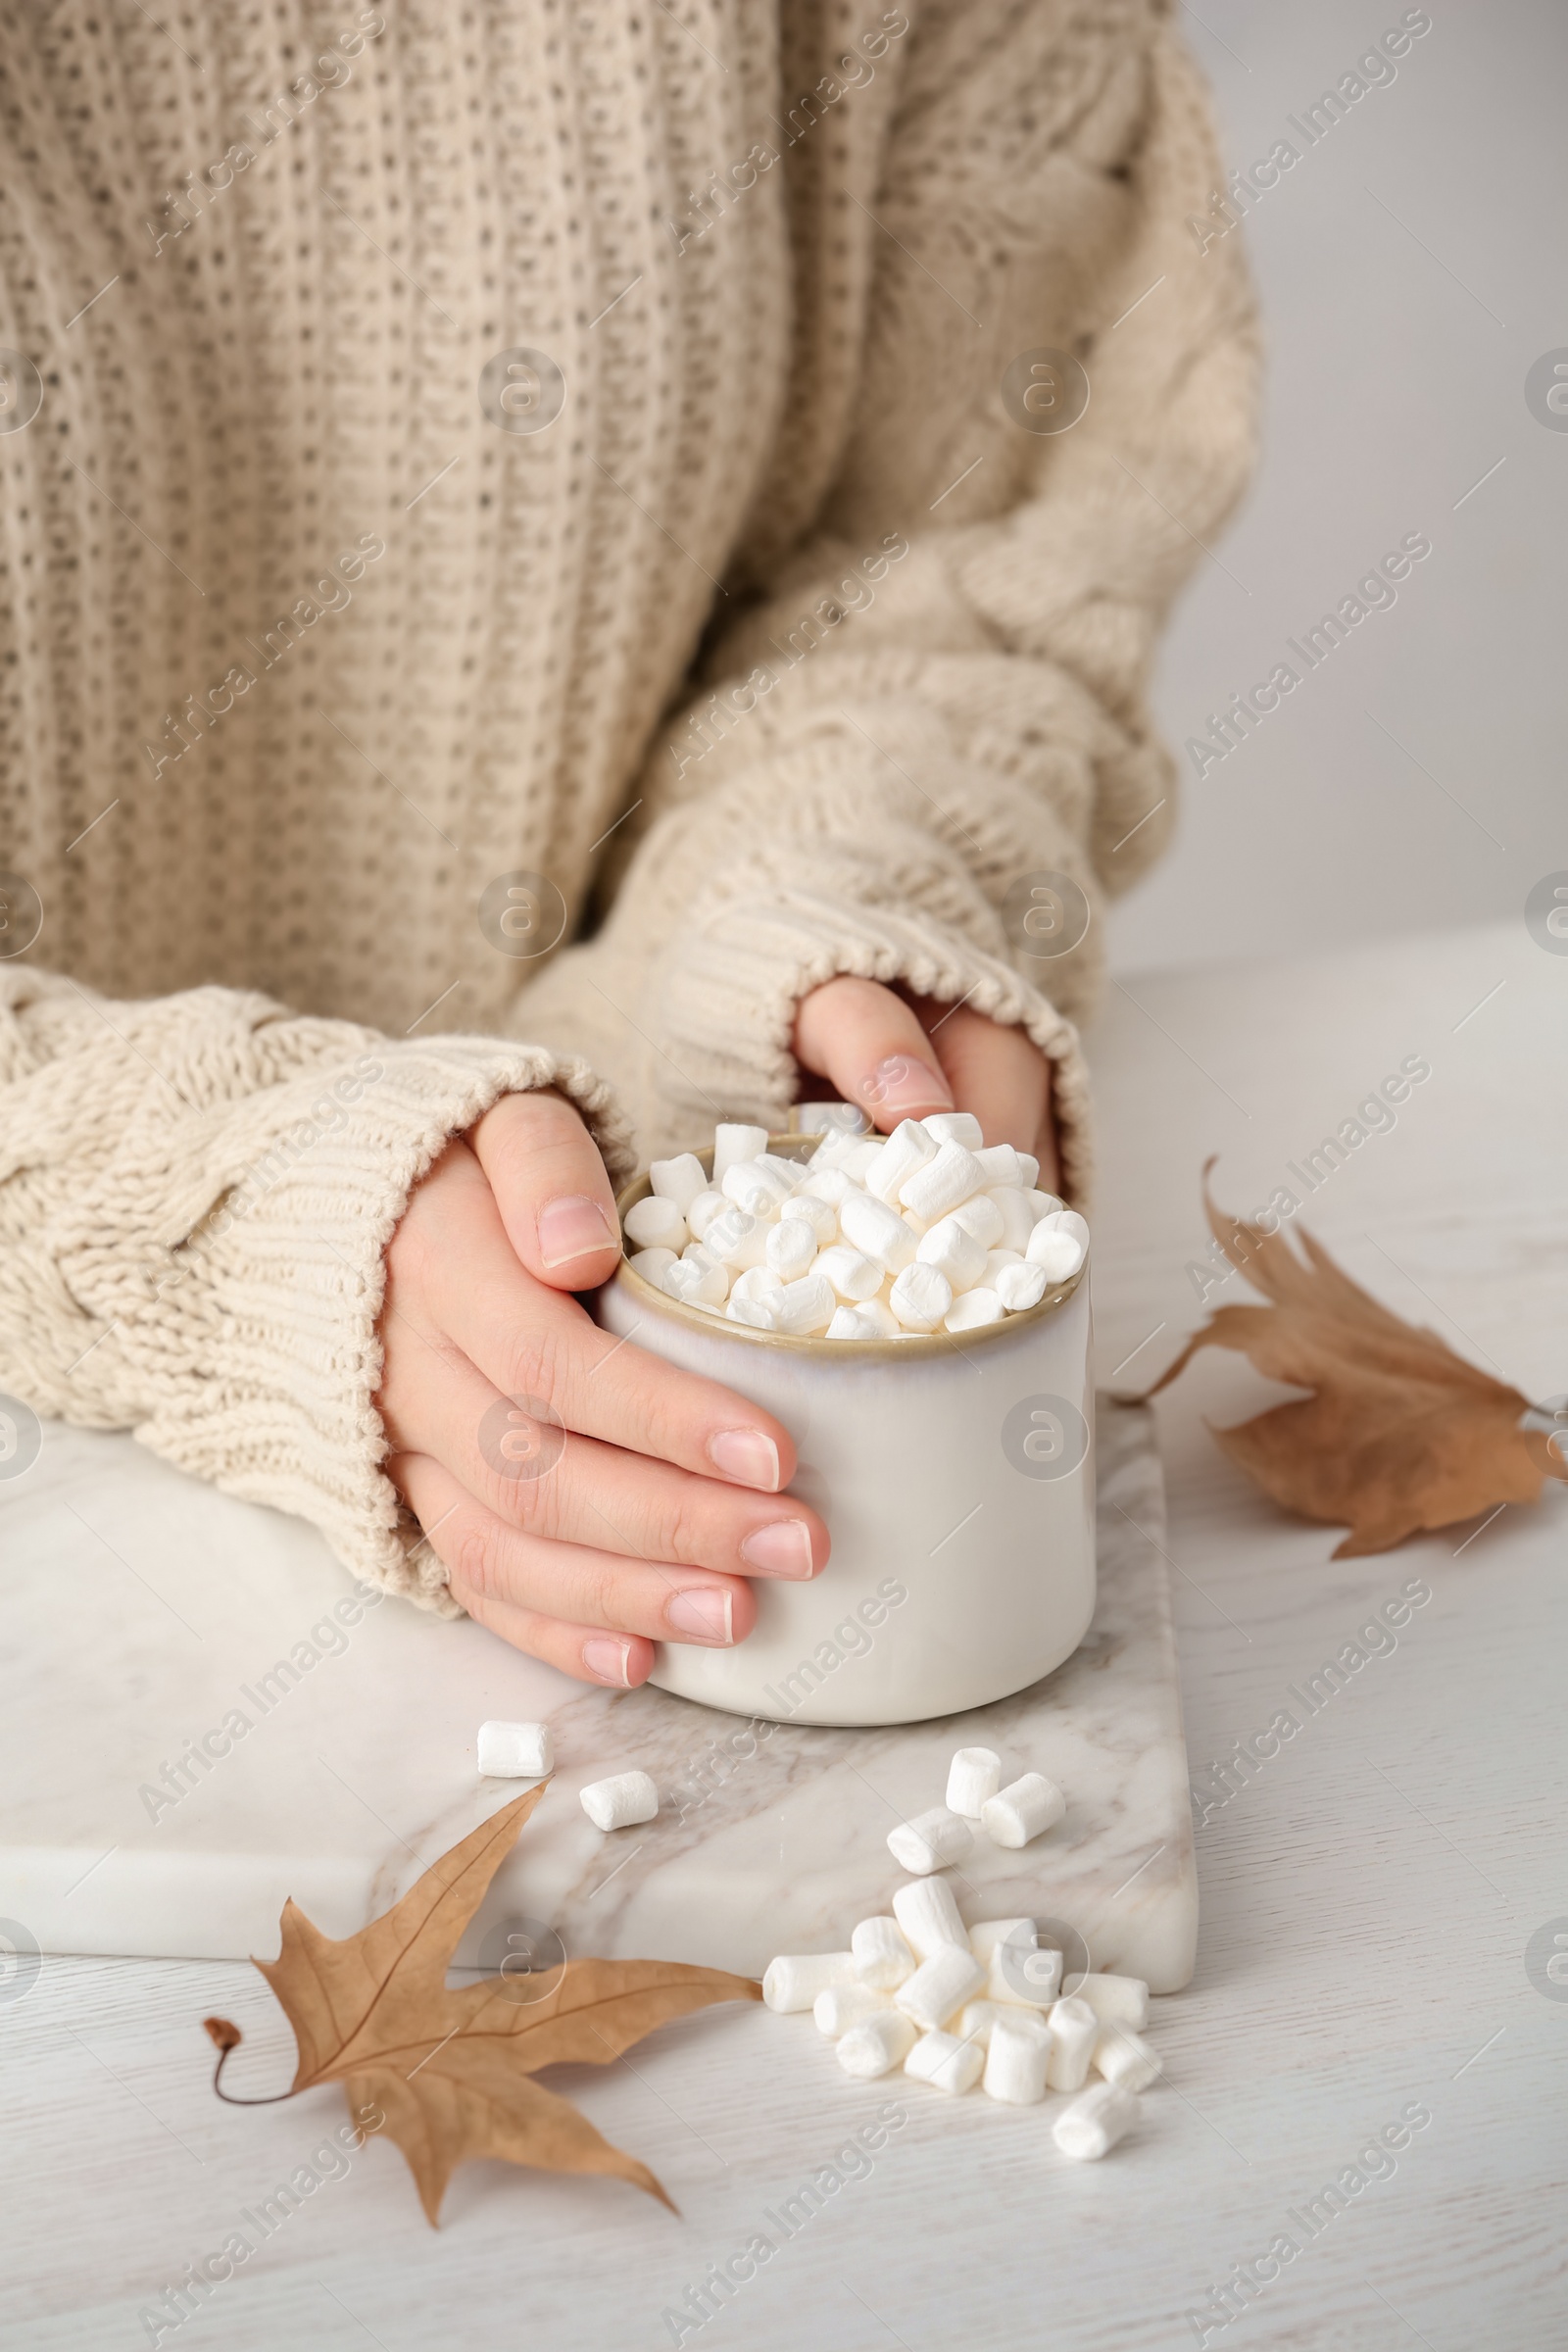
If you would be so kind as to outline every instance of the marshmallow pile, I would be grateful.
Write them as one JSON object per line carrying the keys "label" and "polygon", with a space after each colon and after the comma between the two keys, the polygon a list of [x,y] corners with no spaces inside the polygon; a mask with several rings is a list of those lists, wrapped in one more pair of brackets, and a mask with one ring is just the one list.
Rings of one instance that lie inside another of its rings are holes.
{"label": "marshmallow pile", "polygon": [[1038,1946],[1032,1918],[988,1919],[965,1930],[949,1883],[928,1878],[910,1881],[895,1891],[892,1916],[869,1917],[854,1927],[849,1951],[775,1957],[763,1977],[763,2000],[775,2012],[810,2011],[820,2032],[834,2041],[840,2066],[854,2079],[872,2080],[902,2066],[906,2076],[954,2095],[980,2085],[990,2097],[1010,2105],[1035,2104],[1051,2092],[1079,2094],[1056,2116],[1052,2133],[1060,2151],[1077,2160],[1097,2160],[1118,2142],[1138,2115],[1138,2096],[1163,2070],[1143,2030],[1149,2020],[1149,1988],[1143,1981],[1104,1973],[1085,1973],[1063,1998],[1061,1951]]}
{"label": "marshmallow pile", "polygon": [[1075,2160],[1097,2160],[1116,2144],[1137,2117],[1138,2097],[1163,2071],[1143,2031],[1149,2020],[1149,1987],[1141,1979],[1086,1972],[1063,1997],[1061,1951],[1040,1945],[1033,1918],[988,1919],[965,1929],[949,1882],[930,1874],[969,1849],[971,1817],[1001,1844],[1018,1846],[1062,1818],[1066,1802],[1054,1785],[1034,1773],[1000,1790],[1000,1760],[992,1751],[967,1747],[951,1759],[947,1805],[894,1831],[887,1841],[896,1858],[919,1875],[896,1890],[892,1913],[857,1923],[847,1951],[776,1957],[763,1975],[763,2002],[778,2012],[811,2010],[817,2029],[834,2041],[840,2065],[852,2077],[874,2080],[900,2066],[913,2079],[955,2095],[980,2084],[988,2095],[1009,2105],[1034,2104],[1051,2091],[1080,2093],[1056,2118],[1052,2132],[1058,2149]]}
{"label": "marshmallow pile", "polygon": [[806,1162],[773,1155],[761,1127],[723,1122],[715,1128],[712,1179],[693,1152],[651,1164],[652,1194],[629,1208],[623,1221],[631,1267],[666,1295],[747,1327],[796,1336],[858,1340],[900,1339],[975,1330],[1030,1308],[1076,1276],[1088,1253],[1089,1228],[1082,1217],[1037,1187],[1038,1160],[1005,1145],[984,1147],[980,1124],[970,1113],[949,1112],[902,1122],[886,1139],[830,1130]]}

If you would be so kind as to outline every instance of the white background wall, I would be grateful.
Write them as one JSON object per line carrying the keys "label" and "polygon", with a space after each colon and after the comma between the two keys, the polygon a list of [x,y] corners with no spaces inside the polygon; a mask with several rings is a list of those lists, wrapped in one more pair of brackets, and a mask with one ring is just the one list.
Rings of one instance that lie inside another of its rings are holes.
{"label": "white background wall", "polygon": [[[1431,0],[1432,30],[1260,202],[1244,228],[1260,293],[1269,365],[1262,466],[1243,512],[1199,569],[1173,620],[1159,664],[1155,710],[1181,760],[1183,804],[1174,851],[1108,917],[1113,970],[1215,962],[1518,914],[1532,883],[1568,863],[1563,708],[1568,662],[1568,431],[1548,430],[1527,411],[1523,382],[1533,361],[1568,342],[1568,9],[1555,0]],[[1405,14],[1402,0],[1314,0],[1312,7],[1203,0],[1201,19],[1182,6],[1178,22],[1213,83],[1227,164],[1250,165],[1311,103]],[[1373,613],[1245,743],[1200,782],[1179,747],[1231,693],[1250,686],[1403,534],[1417,529],[1434,542],[1391,608]]]}

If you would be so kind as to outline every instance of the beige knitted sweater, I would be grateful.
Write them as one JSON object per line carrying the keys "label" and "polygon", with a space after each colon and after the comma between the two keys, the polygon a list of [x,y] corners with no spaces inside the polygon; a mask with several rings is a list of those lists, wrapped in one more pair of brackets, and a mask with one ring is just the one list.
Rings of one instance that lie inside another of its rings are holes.
{"label": "beige knitted sweater", "polygon": [[[1021,977],[1002,909],[1019,876],[1065,870],[1095,902],[1142,872],[1169,829],[1174,773],[1144,710],[1152,644],[1173,594],[1238,494],[1250,457],[1254,327],[1237,244],[1191,233],[1219,179],[1201,88],[1155,0],[409,0],[382,13],[343,0],[101,9],[7,4],[0,18],[0,1385],[44,1414],[135,1434],[187,1471],[312,1519],[358,1573],[443,1605],[378,1461],[380,1256],[416,1179],[501,1092],[555,1082],[580,1102],[615,1173],[734,1114],[780,1124],[793,1094],[792,1012],[803,992],[840,971],[896,981],[1022,1025],[1054,1061],[1068,1182],[1087,1181],[1084,1083],[1070,1015],[1089,1000],[1099,941]],[[1041,347],[1076,354],[1092,397],[1070,431],[1025,430],[1005,370]]]}

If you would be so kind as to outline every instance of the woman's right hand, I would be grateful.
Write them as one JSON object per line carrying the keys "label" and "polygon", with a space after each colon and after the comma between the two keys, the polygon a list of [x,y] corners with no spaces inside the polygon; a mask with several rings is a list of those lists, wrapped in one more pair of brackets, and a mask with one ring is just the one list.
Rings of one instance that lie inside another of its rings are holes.
{"label": "woman's right hand", "polygon": [[601,1331],[571,1294],[609,1279],[620,1252],[610,1178],[578,1113],[560,1096],[540,1092],[506,1096],[444,1153],[415,1190],[388,1248],[380,1412],[392,1449],[384,1465],[447,1569],[454,1597],[477,1620],[519,1648],[587,1681],[620,1687],[642,1684],[653,1667],[655,1640],[723,1645],[743,1640],[757,1618],[749,1576],[813,1577],[826,1562],[830,1543],[822,1519],[782,1490],[796,1470],[794,1448],[782,1425],[739,1396]]}

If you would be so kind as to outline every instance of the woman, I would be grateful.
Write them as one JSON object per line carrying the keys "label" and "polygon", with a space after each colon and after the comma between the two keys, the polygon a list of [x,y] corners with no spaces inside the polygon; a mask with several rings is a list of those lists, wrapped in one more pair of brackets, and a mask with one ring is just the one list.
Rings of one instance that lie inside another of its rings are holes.
{"label": "woman", "polygon": [[[573,1298],[613,1267],[615,1181],[731,1115],[779,1126],[801,1088],[863,1103],[881,1126],[955,1102],[1085,1191],[1085,1080],[1069,1016],[1088,1003],[1098,938],[1080,919],[1039,956],[1029,905],[1088,906],[1143,872],[1170,826],[1172,774],[1142,699],[1156,625],[1247,472],[1254,334],[1238,243],[1193,227],[1220,181],[1201,90],[1157,0],[662,1],[335,10],[324,4],[263,11],[5,10],[0,457],[5,481],[0,809],[0,1383],[38,1412],[135,1433],[195,1475],[312,1519],[352,1569],[599,1683],[640,1683],[659,1640],[739,1641],[756,1615],[748,1577],[819,1571],[828,1530],[789,1495],[789,1438],[745,1400],[605,1340]],[[511,1477],[491,1436],[514,1395],[545,1399],[573,1438],[550,1479]]]}

